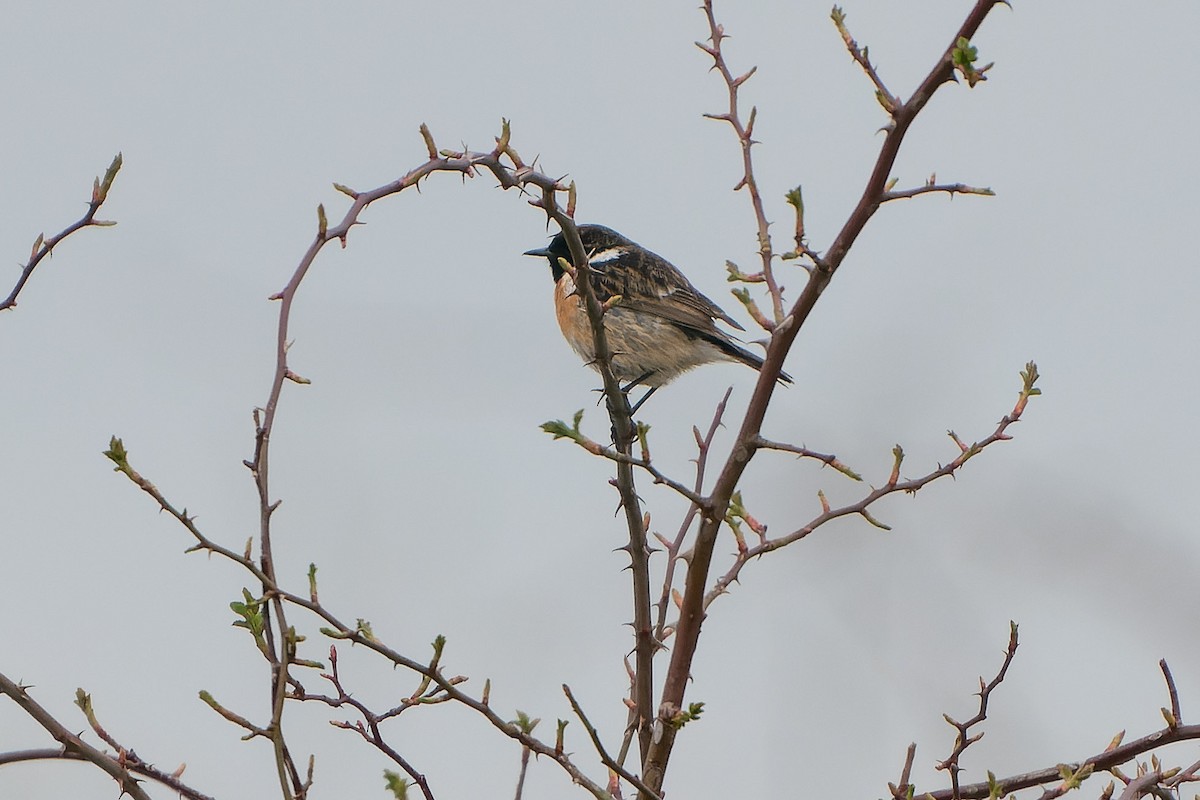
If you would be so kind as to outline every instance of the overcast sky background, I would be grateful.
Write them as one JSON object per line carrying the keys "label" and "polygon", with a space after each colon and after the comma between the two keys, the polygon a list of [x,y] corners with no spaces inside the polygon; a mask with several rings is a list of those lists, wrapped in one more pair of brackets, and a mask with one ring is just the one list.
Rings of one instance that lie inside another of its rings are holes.
{"label": "overcast sky background", "polygon": [[[123,437],[133,464],[216,539],[235,549],[257,531],[250,415],[270,386],[279,291],[314,234],[318,202],[339,220],[347,204],[331,182],[367,189],[389,182],[423,161],[422,121],[445,147],[488,148],[506,116],[518,151],[579,184],[579,220],[606,223],[674,261],[702,290],[744,320],[724,281],[724,260],[754,267],[755,231],[732,132],[700,115],[724,110],[725,90],[693,42],[706,36],[703,15],[688,3],[464,3],[9,3],[0,42],[0,101],[7,110],[0,154],[0,249],[13,282],[38,232],[54,233],[83,213],[93,177],[121,150],[126,162],[101,216],[120,223],[72,237],[35,273],[16,310],[0,317],[0,408],[7,427],[0,469],[0,666],[71,727],[85,728],[72,694],[84,686],[108,730],[141,755],[215,797],[269,797],[278,792],[270,753],[196,700],[201,688],[257,722],[267,720],[266,668],[228,608],[249,578],[222,560],[183,554],[190,537],[101,457],[111,434]],[[895,171],[901,188],[937,178],[994,187],[995,199],[933,196],[887,206],[872,220],[801,334],[786,366],[797,384],[777,394],[764,434],[837,454],[878,486],[899,441],[914,477],[955,456],[946,429],[979,440],[1013,404],[1023,363],[1035,358],[1045,379],[1014,435],[947,480],[874,509],[892,533],[846,519],[749,567],[707,620],[688,698],[706,702],[705,716],[680,736],[666,787],[672,797],[884,797],[914,739],[920,791],[946,785],[933,766],[953,745],[941,714],[970,717],[978,678],[998,668],[1010,618],[1021,623],[1022,650],[992,704],[986,738],[965,757],[966,781],[1041,768],[1099,752],[1121,728],[1138,737],[1160,727],[1167,698],[1156,661],[1169,659],[1188,718],[1200,707],[1194,433],[1197,390],[1197,53],[1179,38],[1200,28],[1196,3],[1019,3],[993,11],[976,40],[992,79],[975,89],[943,88],[910,132]],[[609,429],[591,391],[598,383],[557,335],[547,265],[521,256],[548,236],[541,214],[488,179],[445,176],[370,208],[345,248],[323,251],[295,303],[291,367],[314,383],[285,388],[273,444],[276,549],[282,579],[301,592],[308,562],[318,564],[322,600],[343,619],[368,618],[379,636],[417,658],[444,633],[447,672],[492,679],[495,708],[540,717],[544,736],[571,713],[558,687],[569,682],[613,749],[623,726],[629,590],[609,466],[537,428],[586,407],[585,428],[598,439]],[[879,146],[885,117],[828,19],[829,3],[720,2],[732,69],[760,68],[742,96],[759,107],[757,167],[780,251],[790,246],[785,190],[803,183],[811,246],[825,248],[857,199]],[[511,797],[520,751],[468,710],[443,706],[412,711],[390,726],[391,742],[426,773],[438,798]],[[848,2],[849,25],[895,93],[906,97],[937,59],[970,2]],[[715,365],[679,379],[643,409],[658,467],[690,481],[691,425],[704,425],[731,384],[730,423],[741,414],[755,376],[740,365]],[[314,706],[288,713],[294,754],[317,753],[315,797],[381,797],[384,760]],[[778,533],[818,514],[817,489],[845,502],[864,491],[832,472],[764,453],[748,475],[746,501]],[[0,798],[112,797],[112,782],[89,765],[41,762],[0,767]],[[343,646],[342,676],[360,697],[386,709],[417,686],[413,678]],[[0,751],[53,744],[8,701],[0,702]],[[532,768],[527,798],[583,797],[553,763]],[[674,532],[684,504],[642,481],[654,530]],[[605,775],[575,720],[567,744],[593,779]],[[312,659],[328,649],[312,620],[294,612]],[[803,275],[780,269],[793,298]]]}

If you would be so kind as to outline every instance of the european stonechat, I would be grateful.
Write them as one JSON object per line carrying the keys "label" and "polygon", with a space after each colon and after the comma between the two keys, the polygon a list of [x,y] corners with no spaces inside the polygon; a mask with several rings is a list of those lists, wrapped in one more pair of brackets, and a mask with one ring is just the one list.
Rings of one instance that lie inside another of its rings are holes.
{"label": "european stonechat", "polygon": [[[651,392],[696,366],[717,361],[736,361],[760,370],[765,360],[740,346],[736,340],[715,326],[718,319],[741,331],[745,329],[694,287],[673,264],[609,228],[598,225],[582,225],[577,228],[589,261],[592,289],[600,303],[619,295],[617,302],[605,312],[605,329],[612,356],[612,371],[617,380],[629,382],[625,390],[642,383]],[[572,277],[559,263],[559,258],[572,261],[564,235],[560,231],[546,248],[527,251],[525,255],[546,257],[555,283],[554,299],[558,324],[569,345],[591,365],[595,361],[594,339],[585,308]],[[792,378],[784,373],[779,380],[790,383]]]}

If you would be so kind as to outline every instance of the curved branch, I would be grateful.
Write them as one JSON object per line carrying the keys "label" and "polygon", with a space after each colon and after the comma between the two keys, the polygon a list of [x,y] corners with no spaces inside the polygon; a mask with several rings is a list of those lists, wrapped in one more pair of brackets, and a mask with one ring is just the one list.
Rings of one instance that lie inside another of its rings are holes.
{"label": "curved branch", "polygon": [[80,229],[87,227],[107,227],[117,224],[111,221],[97,221],[94,216],[106,199],[113,182],[123,163],[122,155],[118,153],[114,158],[104,176],[94,180],[92,197],[88,205],[88,210],[80,219],[49,239],[40,233],[33,245],[29,261],[22,267],[22,272],[8,297],[0,302],[0,311],[11,309],[17,305],[17,299],[33,272],[45,257],[49,256],[55,247],[65,239]]}
{"label": "curved branch", "polygon": [[[891,112],[891,125],[859,201],[825,255],[809,273],[808,281],[787,315],[772,332],[764,364],[730,456],[716,482],[711,497],[715,509],[725,510],[753,454],[752,442],[758,436],[785,357],[803,324],[858,236],[883,201],[883,194],[902,142],[913,121],[939,87],[953,78],[953,54],[960,39],[971,39],[992,8],[1003,0],[978,0],[931,71],[910,98]],[[702,520],[690,561],[681,608],[680,619],[660,705],[663,733],[652,749],[644,775],[651,788],[660,791],[677,730],[666,722],[682,707],[704,615],[708,578],[723,513],[714,513]]]}
{"label": "curved branch", "polygon": [[[122,447],[119,451],[120,462],[117,469],[128,477],[180,521],[199,543],[193,550],[202,549],[224,556],[262,581],[265,595],[309,611],[327,624],[322,633],[334,639],[350,641],[373,651],[393,664],[421,675],[439,688],[449,699],[467,706],[480,713],[494,728],[540,755],[547,756],[557,763],[578,783],[600,800],[612,800],[604,788],[587,777],[570,759],[569,755],[521,730],[496,714],[485,700],[477,700],[456,687],[457,681],[445,677],[440,670],[403,655],[366,633],[360,627],[347,625],[315,599],[315,592],[309,597],[298,595],[284,589],[251,560],[228,549],[215,544],[203,534],[186,512],[177,511],[155,486],[138,474],[128,462],[128,454]],[[321,699],[317,697],[306,697],[297,690],[286,697],[294,700]],[[259,730],[256,726],[248,726],[252,732]]]}
{"label": "curved branch", "polygon": [[9,697],[61,744],[61,748],[46,748],[0,753],[0,764],[43,759],[79,760],[91,763],[109,775],[120,787],[122,794],[127,793],[136,800],[151,800],[134,775],[146,777],[164,785],[192,800],[211,800],[213,799],[182,783],[177,775],[166,773],[144,762],[130,750],[118,746],[118,756],[112,756],[88,744],[58,721],[54,716],[30,696],[26,688],[0,673],[0,693]]}

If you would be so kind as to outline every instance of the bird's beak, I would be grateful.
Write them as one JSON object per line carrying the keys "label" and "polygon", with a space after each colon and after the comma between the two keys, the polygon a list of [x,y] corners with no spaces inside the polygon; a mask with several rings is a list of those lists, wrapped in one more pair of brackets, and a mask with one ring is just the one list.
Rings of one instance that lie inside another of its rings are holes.
{"label": "bird's beak", "polygon": [[552,254],[548,248],[542,248],[524,252],[523,255],[549,258]]}

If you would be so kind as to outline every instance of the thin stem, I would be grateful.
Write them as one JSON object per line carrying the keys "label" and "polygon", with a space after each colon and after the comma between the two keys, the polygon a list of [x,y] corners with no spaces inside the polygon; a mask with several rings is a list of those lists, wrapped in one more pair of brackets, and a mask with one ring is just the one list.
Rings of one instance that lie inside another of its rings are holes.
{"label": "thin stem", "polygon": [[0,673],[0,693],[8,696],[30,717],[39,724],[62,745],[62,757],[86,760],[107,773],[119,786],[122,794],[128,793],[135,800],[152,800],[134,777],[128,758],[111,756],[88,744],[62,724],[42,706],[30,696],[26,688]]}
{"label": "thin stem", "polygon": [[[938,87],[953,78],[952,50],[960,38],[971,39],[997,0],[978,0],[929,74],[907,102],[897,107],[892,116],[893,121],[859,201],[821,262],[809,272],[808,282],[787,315],[773,331],[764,364],[731,453],[715,483],[710,498],[714,507],[702,519],[692,552],[684,590],[680,618],[660,704],[660,715],[670,717],[682,708],[705,612],[705,597],[717,535],[730,499],[753,456],[752,442],[758,436],[785,357],[801,327],[858,236],[883,201],[883,193],[906,132]],[[677,730],[664,720],[663,734],[653,746],[643,774],[651,787],[660,791]],[[705,13],[711,16],[711,0],[706,2]],[[710,21],[710,30],[719,33],[720,29]]]}
{"label": "thin stem", "polygon": [[113,182],[123,163],[123,156],[119,153],[114,158],[104,176],[94,181],[92,196],[85,215],[57,234],[46,240],[42,234],[36,239],[32,249],[29,261],[23,266],[21,274],[7,298],[0,302],[0,311],[11,309],[17,305],[17,299],[36,268],[50,254],[57,245],[77,231],[87,227],[105,227],[115,225],[114,222],[95,220],[95,216],[106,199]]}
{"label": "thin stem", "polygon": [[651,800],[660,800],[659,796],[650,789],[636,776],[630,773],[611,757],[604,747],[594,726],[587,717],[568,685],[563,684],[562,688],[574,712],[584,727],[603,764],[632,785]]}
{"label": "thin stem", "polygon": [[697,42],[697,46],[710,55],[727,88],[728,98],[728,111],[722,114],[705,114],[710,118],[728,122],[738,138],[742,154],[743,176],[734,190],[745,188],[749,194],[757,226],[758,251],[762,264],[762,277],[767,286],[772,301],[773,321],[759,320],[769,330],[783,321],[783,299],[773,271],[774,252],[769,233],[769,225],[753,168],[752,147],[756,143],[752,136],[758,109],[752,107],[748,122],[743,122],[740,115],[739,88],[756,72],[757,66],[737,78],[732,74],[723,56],[722,43],[726,37],[722,26],[716,22],[711,0],[705,0],[702,8],[706,16],[710,32],[709,45]]}

